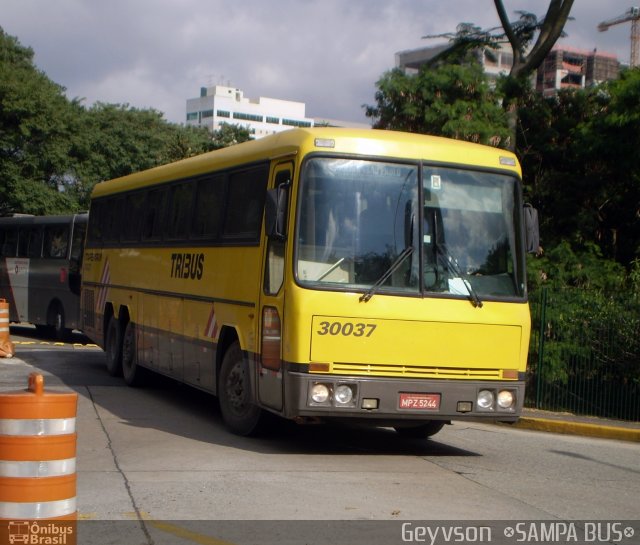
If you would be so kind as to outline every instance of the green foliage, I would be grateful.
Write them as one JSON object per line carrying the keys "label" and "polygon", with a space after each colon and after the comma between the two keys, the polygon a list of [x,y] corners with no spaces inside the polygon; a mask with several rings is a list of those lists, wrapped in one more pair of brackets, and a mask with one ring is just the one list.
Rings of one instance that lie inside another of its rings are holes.
{"label": "green foliage", "polygon": [[530,77],[542,63],[558,38],[564,35],[563,29],[568,19],[574,0],[550,0],[546,15],[540,19],[532,13],[518,10],[519,18],[515,21],[510,21],[502,0],[493,0],[502,27],[484,29],[468,23],[459,25],[455,34],[447,33],[429,37],[448,37],[452,43],[449,48],[431,60],[431,67],[445,60],[450,62],[453,57],[455,63],[460,55],[473,50],[483,51],[490,55],[492,49],[497,49],[501,44],[509,43],[513,54],[513,61],[509,74],[501,79],[500,86],[510,133],[509,149],[515,150],[518,123],[517,108],[521,100],[528,90]]}
{"label": "green foliage", "polygon": [[578,288],[602,291],[620,291],[628,285],[629,275],[624,267],[615,261],[604,259],[597,245],[589,243],[584,250],[575,252],[567,241],[563,241],[557,246],[547,251],[542,257],[528,256],[529,289],[535,291],[543,287],[556,288]]}
{"label": "green foliage", "polygon": [[11,211],[42,213],[48,210],[60,210],[68,206],[76,207],[72,196],[59,195],[58,186],[61,178],[70,165],[69,150],[71,108],[63,93],[64,89],[51,81],[33,66],[33,51],[20,45],[16,38],[6,35],[0,27],[0,180],[0,213]]}
{"label": "green foliage", "polygon": [[625,71],[620,79],[597,88],[560,93],[556,98],[545,99],[534,93],[528,95],[520,111],[521,128],[520,151],[527,196],[540,210],[543,245],[554,246],[567,239],[577,248],[584,248],[587,243],[596,243],[604,256],[627,265],[640,254],[640,156],[637,151],[640,147],[640,69]]}
{"label": "green foliage", "polygon": [[532,338],[529,356],[530,381],[528,386],[530,403],[542,408],[621,418],[640,418],[629,401],[640,392],[640,277],[640,263],[634,261],[629,272],[617,262],[603,258],[597,245],[589,243],[583,251],[573,251],[568,242],[563,242],[540,258],[530,257],[528,264],[530,299],[532,318]]}
{"label": "green foliage", "polygon": [[248,128],[240,125],[222,123],[218,130],[213,131],[212,149],[218,149],[244,142],[252,139],[251,134]]}
{"label": "green foliage", "polygon": [[165,121],[162,113],[152,109],[138,109],[123,105],[97,103],[93,107],[77,112],[83,128],[79,130],[79,138],[75,138],[71,152],[74,159],[71,172],[80,201],[86,203],[91,190],[96,183],[171,162],[213,149],[213,140],[206,130],[180,127]]}
{"label": "green foliage", "polygon": [[21,46],[16,38],[9,36],[0,27],[0,214],[15,212],[37,214],[69,213],[87,208],[90,192],[96,183],[212,150],[225,144],[219,140],[215,141],[206,129],[187,128],[165,121],[161,113],[151,109],[135,109],[127,105],[97,104],[87,109],[78,100],[70,101],[64,96],[64,88],[54,83],[34,66],[32,49]]}
{"label": "green foliage", "polygon": [[375,128],[390,129],[445,136],[470,141],[499,146],[504,146],[509,137],[505,114],[498,104],[498,99],[488,85],[486,77],[479,63],[471,62],[463,65],[442,65],[436,68],[422,68],[417,75],[408,75],[398,68],[385,73],[377,83],[376,106],[365,106],[367,116],[373,119]]}

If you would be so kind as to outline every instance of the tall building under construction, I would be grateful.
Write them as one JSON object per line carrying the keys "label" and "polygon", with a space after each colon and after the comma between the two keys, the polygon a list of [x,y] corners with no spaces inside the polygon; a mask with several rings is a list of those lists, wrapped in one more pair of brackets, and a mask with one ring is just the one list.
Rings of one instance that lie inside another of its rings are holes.
{"label": "tall building under construction", "polygon": [[563,46],[556,46],[551,50],[538,70],[536,80],[536,89],[545,96],[551,96],[563,89],[582,88],[593,86],[599,83],[617,78],[620,71],[620,63],[614,55],[606,53],[579,49]]}

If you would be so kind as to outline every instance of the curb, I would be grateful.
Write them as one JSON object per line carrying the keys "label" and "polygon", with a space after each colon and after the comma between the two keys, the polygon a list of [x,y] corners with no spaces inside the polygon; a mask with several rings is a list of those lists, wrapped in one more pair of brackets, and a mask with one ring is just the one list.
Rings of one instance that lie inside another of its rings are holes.
{"label": "curb", "polygon": [[640,442],[640,429],[609,426],[594,424],[542,418],[520,417],[519,421],[512,425],[516,428],[564,434],[568,434],[627,441]]}

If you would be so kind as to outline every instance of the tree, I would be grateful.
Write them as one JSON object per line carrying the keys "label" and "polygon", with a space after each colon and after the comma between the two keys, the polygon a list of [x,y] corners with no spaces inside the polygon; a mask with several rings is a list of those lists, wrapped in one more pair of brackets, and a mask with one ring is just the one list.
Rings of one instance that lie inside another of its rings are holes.
{"label": "tree", "polygon": [[[98,103],[86,109],[78,99],[70,101],[64,95],[65,88],[52,81],[33,64],[33,50],[22,46],[16,38],[9,36],[0,28],[0,215],[15,212],[41,215],[74,212],[87,207],[90,192],[97,182],[178,160],[228,144],[227,140],[215,140],[206,129],[185,127],[167,122],[162,113],[152,109],[138,109],[123,105]],[[234,142],[250,136],[237,129]]]}
{"label": "tree", "polygon": [[37,214],[62,212],[77,206],[72,195],[60,191],[64,183],[64,175],[70,164],[69,152],[73,111],[64,95],[64,88],[52,82],[41,72],[36,69],[33,63],[33,51],[20,45],[17,39],[7,35],[0,29],[0,214],[14,211]]}
{"label": "tree", "polygon": [[[573,4],[573,0],[551,0],[546,15],[542,21],[538,22],[535,17],[530,14],[523,14],[520,20],[520,26],[510,23],[502,0],[494,0],[495,5],[504,31],[513,51],[514,61],[508,77],[505,81],[503,87],[505,108],[508,113],[509,126],[513,136],[512,149],[515,150],[516,145],[517,111],[518,102],[523,95],[527,87],[526,81],[542,63],[557,40],[561,36],[565,24],[568,18]],[[532,42],[534,30],[539,30],[536,42],[527,54],[527,46]]]}
{"label": "tree", "polygon": [[459,56],[461,51],[468,51],[474,49],[494,49],[503,43],[509,43],[513,52],[513,62],[509,75],[501,79],[501,89],[503,96],[503,105],[508,116],[508,123],[512,137],[509,148],[516,150],[516,136],[518,103],[528,90],[530,77],[542,63],[555,43],[562,34],[573,4],[573,0],[550,0],[546,15],[540,21],[533,13],[519,11],[520,18],[516,21],[511,23],[505,9],[503,0],[493,0],[502,26],[485,30],[467,23],[460,25],[455,34],[447,33],[429,37],[449,37],[452,42],[451,47],[432,59],[430,66],[452,57]]}
{"label": "tree", "polygon": [[446,136],[480,143],[504,146],[509,134],[506,127],[506,118],[493,91],[489,87],[481,66],[476,60],[463,64],[447,64],[433,68],[422,68],[417,75],[408,75],[398,68],[385,73],[377,83],[376,106],[365,106],[365,114],[374,120],[374,127]]}
{"label": "tree", "polygon": [[557,97],[546,99],[535,93],[530,93],[522,102],[520,117],[522,131],[519,138],[525,185],[527,196],[540,210],[542,236],[547,248],[569,240],[578,251],[590,244],[596,244],[604,257],[616,260],[626,266],[640,255],[640,158],[637,153],[640,143],[640,69],[624,71],[619,79],[591,89],[560,92]]}
{"label": "tree", "polygon": [[124,105],[98,103],[88,109],[81,108],[76,113],[78,119],[82,121],[77,137],[73,139],[71,154],[74,160],[70,170],[70,179],[74,180],[80,203],[88,203],[88,196],[96,183],[171,162],[213,149],[211,137],[205,129],[194,129],[181,127],[167,122],[162,113],[152,109],[139,109]]}
{"label": "tree", "polygon": [[218,130],[213,131],[212,142],[212,149],[218,149],[244,142],[252,139],[251,134],[248,128],[236,124],[222,123]]}

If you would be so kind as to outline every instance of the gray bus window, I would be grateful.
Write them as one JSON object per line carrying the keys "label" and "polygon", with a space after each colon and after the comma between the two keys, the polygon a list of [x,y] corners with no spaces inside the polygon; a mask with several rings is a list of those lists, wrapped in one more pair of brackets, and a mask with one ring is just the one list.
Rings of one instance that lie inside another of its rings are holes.
{"label": "gray bus window", "polygon": [[4,233],[4,239],[2,240],[1,253],[2,257],[15,257],[17,252],[18,233],[16,229],[8,228]]}
{"label": "gray bus window", "polygon": [[18,232],[18,251],[17,253],[18,257],[28,257],[28,247],[29,243],[30,233],[33,229],[30,227],[21,227]]}
{"label": "gray bus window", "polygon": [[49,226],[45,228],[45,232],[44,257],[59,258],[66,258],[69,239],[69,230],[68,226]]}
{"label": "gray bus window", "polygon": [[32,228],[29,234],[29,240],[28,257],[33,258],[40,258],[42,255],[42,250],[43,232],[41,228]]}

